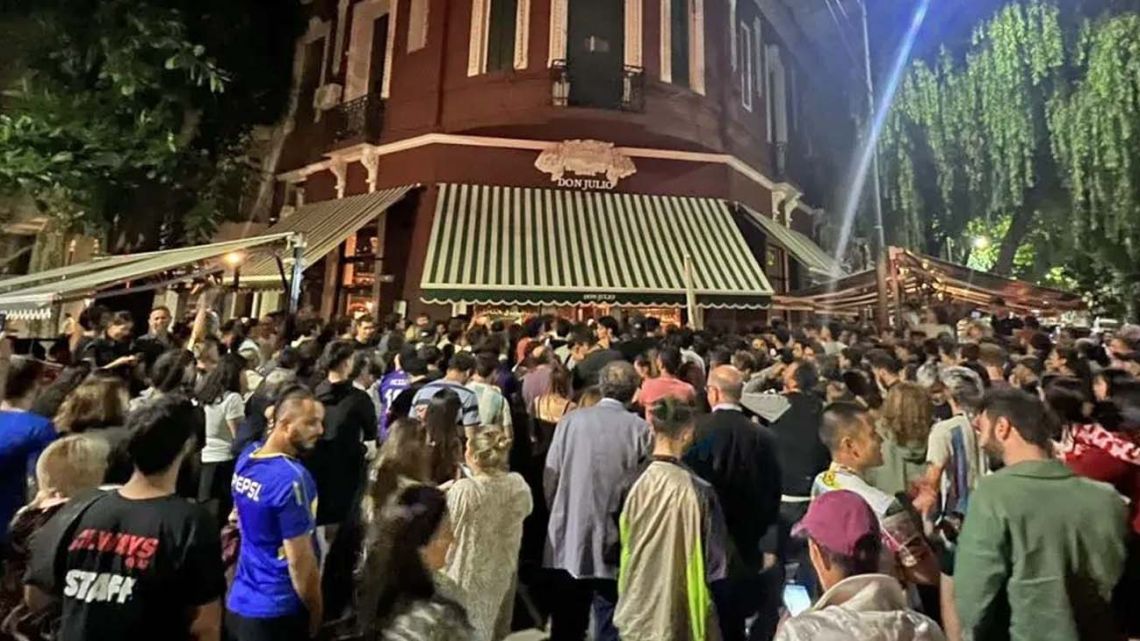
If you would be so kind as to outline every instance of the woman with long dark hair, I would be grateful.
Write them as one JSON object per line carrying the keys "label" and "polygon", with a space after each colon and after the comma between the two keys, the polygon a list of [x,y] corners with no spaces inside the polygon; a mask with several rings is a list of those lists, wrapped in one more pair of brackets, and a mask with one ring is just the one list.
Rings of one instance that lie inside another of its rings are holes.
{"label": "woman with long dark hair", "polygon": [[425,409],[423,420],[431,453],[431,478],[433,483],[440,484],[456,479],[461,458],[462,442],[459,429],[456,425],[455,418],[459,412],[461,403],[458,395],[448,389],[442,389],[431,398]]}
{"label": "woman with long dark hair", "polygon": [[337,527],[346,520],[359,496],[364,480],[366,440],[375,442],[377,435],[377,419],[374,407],[368,394],[352,385],[360,372],[352,371],[359,362],[354,358],[356,350],[353,340],[337,340],[328,344],[318,364],[318,373],[322,379],[313,392],[325,409],[324,432],[308,463],[317,485],[320,498],[317,510],[317,525],[323,527],[326,540],[331,541],[335,536]]}
{"label": "woman with long dark hair", "polygon": [[433,577],[444,567],[453,536],[445,495],[438,489],[423,485],[406,488],[383,511],[366,536],[366,552],[358,576],[360,617],[359,624],[365,638],[387,641],[473,641],[477,638],[462,604],[439,587]]}
{"label": "woman with long dark hair", "polygon": [[359,615],[359,604],[353,603],[353,587],[347,579],[360,565],[361,560],[368,555],[364,545],[374,545],[376,540],[366,541],[370,531],[375,536],[372,526],[378,522],[385,507],[391,503],[399,491],[418,484],[430,484],[430,453],[423,424],[419,420],[405,417],[397,420],[391,425],[388,436],[368,470],[368,478],[358,507],[340,529],[326,559],[322,576],[322,587],[326,617],[338,630],[351,629]]}
{"label": "woman with long dark hair", "polygon": [[1061,448],[1063,461],[1077,474],[1111,485],[1129,501],[1131,533],[1126,567],[1114,595],[1118,618],[1130,638],[1140,636],[1140,615],[1134,607],[1140,598],[1140,382],[1120,379],[1114,383],[1111,398],[1096,405],[1095,421],[1065,426]]}
{"label": "woman with long dark hair", "polygon": [[247,363],[244,358],[235,354],[227,354],[220,359],[218,364],[205,378],[196,396],[204,411],[206,438],[204,447],[201,452],[201,466],[199,478],[198,500],[206,504],[214,515],[220,527],[225,524],[232,507],[232,498],[230,488],[235,462],[232,447],[238,429],[245,415],[244,402]]}
{"label": "woman with long dark hair", "polygon": [[549,390],[535,399],[532,407],[528,408],[533,418],[533,436],[535,440],[534,457],[540,461],[544,461],[552,439],[555,427],[565,414],[575,409],[576,405],[571,399],[570,372],[557,363],[551,366]]}
{"label": "woman with long dark hair", "polygon": [[141,394],[130,401],[129,408],[132,412],[151,400],[170,393],[183,392],[191,394],[197,378],[197,362],[192,352],[182,349],[173,349],[162,353],[149,368],[147,374],[148,387],[143,390]]}

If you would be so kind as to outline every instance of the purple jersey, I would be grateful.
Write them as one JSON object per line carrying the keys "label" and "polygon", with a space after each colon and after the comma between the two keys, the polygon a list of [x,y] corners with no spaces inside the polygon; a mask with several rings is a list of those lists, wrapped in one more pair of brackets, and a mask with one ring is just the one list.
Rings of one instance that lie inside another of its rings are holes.
{"label": "purple jersey", "polygon": [[389,410],[392,403],[399,394],[410,386],[410,380],[407,374],[401,370],[396,370],[384,376],[379,385],[377,391],[379,398],[381,410],[379,414],[379,437],[381,442],[387,439],[388,418]]}

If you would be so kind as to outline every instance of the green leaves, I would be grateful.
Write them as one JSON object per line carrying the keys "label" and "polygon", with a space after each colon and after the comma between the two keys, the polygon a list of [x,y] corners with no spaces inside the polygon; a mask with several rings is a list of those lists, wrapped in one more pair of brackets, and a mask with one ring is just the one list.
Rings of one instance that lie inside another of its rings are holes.
{"label": "green leaves", "polygon": [[[1140,261],[1140,67],[1140,9],[1084,17],[1058,0],[1022,0],[1009,3],[975,29],[969,50],[956,58],[945,51],[934,66],[916,60],[902,84],[880,143],[886,199],[889,213],[905,240],[929,249],[984,228],[995,234],[1013,211],[1037,209],[1043,193],[1059,189],[1070,204],[1040,221],[1043,231],[1032,238],[1037,251],[1050,244],[1085,253],[1091,265],[1107,265],[1116,270],[1126,269],[1120,257]],[[1027,263],[1021,249],[1013,262]],[[1062,184],[1041,184],[1045,175]]]}
{"label": "green leaves", "polygon": [[157,208],[176,219],[191,209],[201,216],[235,216],[240,208],[238,198],[210,190],[241,189],[241,183],[221,177],[228,155],[244,153],[238,145],[252,125],[272,123],[288,99],[292,47],[302,22],[297,7],[249,0],[40,0],[26,5],[18,17],[0,16],[0,33],[27,33],[35,25],[35,38],[7,39],[19,49],[4,58],[20,62],[0,79],[5,97],[0,115],[0,191],[31,196],[66,223],[104,231],[116,223],[152,217]]}

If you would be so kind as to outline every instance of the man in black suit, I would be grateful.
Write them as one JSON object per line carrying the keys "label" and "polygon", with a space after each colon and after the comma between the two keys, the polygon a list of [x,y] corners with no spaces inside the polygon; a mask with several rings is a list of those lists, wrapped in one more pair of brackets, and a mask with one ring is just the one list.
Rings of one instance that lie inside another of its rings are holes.
{"label": "man in black suit", "polygon": [[[708,381],[707,399],[713,411],[698,423],[696,442],[683,459],[694,472],[713,486],[721,504],[728,530],[728,577],[711,585],[724,641],[745,641],[745,620],[761,610],[758,625],[769,618],[763,616],[766,604],[779,602],[779,568],[770,554],[769,571],[765,571],[765,556],[761,549],[761,539],[776,522],[780,508],[781,485],[775,438],[769,430],[746,417],[739,405],[743,388],[743,375],[732,365],[720,365],[713,370]],[[757,633],[754,624],[753,638],[768,637]]]}

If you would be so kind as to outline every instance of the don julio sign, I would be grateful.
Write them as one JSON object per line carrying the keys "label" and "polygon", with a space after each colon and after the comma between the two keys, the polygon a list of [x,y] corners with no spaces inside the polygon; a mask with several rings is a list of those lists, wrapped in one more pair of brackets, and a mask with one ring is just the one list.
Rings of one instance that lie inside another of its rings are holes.
{"label": "don julio sign", "polygon": [[568,140],[557,144],[541,153],[535,162],[535,167],[541,171],[550,175],[552,182],[563,188],[587,190],[610,190],[616,187],[619,181],[634,174],[637,170],[631,159],[616,149],[612,143],[593,140]]}

